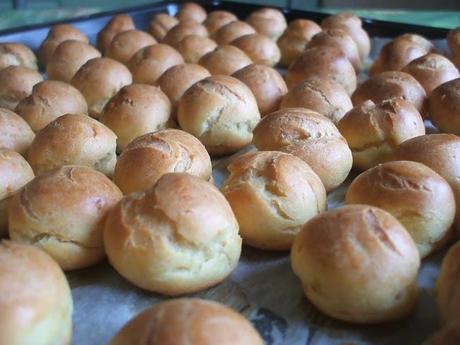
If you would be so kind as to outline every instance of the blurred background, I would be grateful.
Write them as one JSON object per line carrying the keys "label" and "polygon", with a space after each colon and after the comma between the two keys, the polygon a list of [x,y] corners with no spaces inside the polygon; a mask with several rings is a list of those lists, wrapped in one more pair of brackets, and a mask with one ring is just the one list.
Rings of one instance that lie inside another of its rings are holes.
{"label": "blurred background", "polygon": [[[296,9],[321,11],[331,13],[346,9],[351,11],[358,15],[371,18],[439,27],[452,28],[460,25],[460,0],[291,0],[292,7]],[[2,29],[84,15],[108,10],[112,10],[152,3],[158,1],[146,0],[0,0],[0,30]],[[277,0],[257,0],[253,1],[241,0],[235,1],[253,3],[269,6],[285,6],[287,1]]]}

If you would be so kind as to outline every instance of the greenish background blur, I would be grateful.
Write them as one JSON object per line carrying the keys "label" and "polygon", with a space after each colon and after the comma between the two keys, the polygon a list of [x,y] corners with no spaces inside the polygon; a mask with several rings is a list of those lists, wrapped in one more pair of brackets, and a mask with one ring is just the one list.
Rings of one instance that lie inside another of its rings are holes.
{"label": "greenish background blur", "polygon": [[[346,9],[351,10],[358,15],[373,18],[401,22],[448,28],[460,26],[460,0],[328,0],[292,0],[293,7],[297,9],[324,11],[330,13]],[[17,10],[13,9],[13,0],[0,0],[0,29],[2,29],[84,15],[102,11],[146,4],[156,2],[151,0],[33,0],[21,1],[27,4],[24,9]],[[249,2],[263,5],[284,6],[285,1],[273,0],[258,0],[254,1],[236,0],[242,2]]]}

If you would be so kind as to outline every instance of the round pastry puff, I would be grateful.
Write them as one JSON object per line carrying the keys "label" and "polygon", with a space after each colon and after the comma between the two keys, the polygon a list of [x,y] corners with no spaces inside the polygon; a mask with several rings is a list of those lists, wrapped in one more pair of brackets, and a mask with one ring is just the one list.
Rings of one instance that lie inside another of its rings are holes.
{"label": "round pastry puff", "polygon": [[283,13],[277,9],[271,8],[261,8],[251,13],[246,20],[258,33],[266,36],[275,41],[283,34],[287,27],[287,23]]}
{"label": "round pastry puff", "polygon": [[274,151],[257,151],[242,155],[233,160],[228,167],[230,175],[223,185],[221,190],[231,205],[240,226],[240,233],[243,239],[244,243],[260,249],[273,250],[290,250],[295,237],[305,222],[326,209],[326,191],[320,179],[304,161],[292,155]]}
{"label": "round pastry puff", "polygon": [[18,152],[23,155],[26,155],[28,149],[35,137],[34,133],[27,122],[22,117],[10,110],[4,108],[0,108],[0,149],[9,149]]}
{"label": "round pastry puff", "polygon": [[458,242],[452,246],[447,253],[442,262],[441,268],[436,287],[437,297],[437,304],[439,317],[442,324],[447,324],[460,321],[460,316],[458,312],[460,309],[460,243]]}
{"label": "round pastry puff", "polygon": [[0,43],[0,69],[2,69],[12,65],[23,66],[34,70],[38,69],[37,63],[37,59],[35,55],[31,49],[25,45],[20,43],[10,42],[6,42],[4,43]]}
{"label": "round pastry puff", "polygon": [[390,213],[401,222],[415,241],[421,257],[423,258],[445,245],[452,237],[451,227],[454,221],[456,208],[454,195],[451,188],[445,179],[423,164],[410,161],[394,161],[381,164],[368,170],[356,177],[346,192],[346,204],[364,204],[382,208]]}
{"label": "round pastry puff", "polygon": [[113,16],[100,32],[98,33],[97,38],[97,46],[100,51],[105,55],[107,49],[110,45],[113,39],[117,34],[121,32],[135,29],[135,26],[131,16],[122,13],[117,15]]}
{"label": "round pastry puff", "polygon": [[291,252],[291,262],[294,272],[300,279],[307,298],[324,313],[335,318],[353,323],[366,324],[381,323],[400,319],[408,315],[415,305],[418,297],[417,276],[420,264],[420,258],[415,244],[407,231],[392,215],[381,209],[365,205],[348,205],[321,214],[308,221],[295,239]]}
{"label": "round pastry puff", "polygon": [[151,344],[193,345],[263,345],[264,343],[260,336],[248,320],[235,311],[217,302],[207,301],[196,298],[180,298],[161,302],[139,314],[127,323],[111,341],[109,345],[142,345],[147,342]]}
{"label": "round pastry puff", "polygon": [[460,78],[457,78],[440,85],[431,93],[428,99],[428,114],[433,124],[443,132],[457,134],[455,135],[460,135]]}
{"label": "round pastry puff", "polygon": [[217,10],[210,12],[203,23],[203,24],[207,29],[209,33],[210,37],[214,38],[215,33],[222,27],[225,25],[238,20],[238,18],[232,13],[227,11],[221,10]]}
{"label": "round pastry puff", "polygon": [[113,210],[109,212],[105,223],[104,242],[109,261],[118,272],[133,284],[144,289],[166,295],[178,295],[204,290],[224,280],[237,265],[241,251],[242,241],[238,233],[238,224],[230,206],[225,198],[214,185],[190,174],[182,173],[171,173],[162,176],[154,187],[144,192],[131,194],[123,198]]}
{"label": "round pastry puff", "polygon": [[160,14],[155,14],[149,24],[149,28],[148,30],[151,35],[159,42],[163,40],[169,30],[171,29],[179,23],[178,19],[169,15],[165,13],[158,13]]}
{"label": "round pastry puff", "polygon": [[44,79],[38,71],[21,66],[10,66],[0,70],[0,80],[2,81],[0,84],[0,107],[14,111],[19,102],[28,96],[32,93],[33,86],[42,81]]}
{"label": "round pastry puff", "polygon": [[176,16],[179,21],[194,21],[198,23],[201,23],[206,19],[207,15],[206,11],[203,7],[196,3],[190,2],[185,3],[181,4],[179,11]]}

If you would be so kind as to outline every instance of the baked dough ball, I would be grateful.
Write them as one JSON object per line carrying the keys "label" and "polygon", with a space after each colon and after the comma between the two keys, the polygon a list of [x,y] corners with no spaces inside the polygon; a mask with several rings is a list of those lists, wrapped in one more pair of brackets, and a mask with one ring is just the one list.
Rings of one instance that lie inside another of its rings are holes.
{"label": "baked dough ball", "polygon": [[339,48],[331,46],[320,46],[306,49],[289,67],[286,77],[286,82],[290,90],[297,84],[307,79],[316,78],[323,80],[331,80],[340,84],[350,96],[356,88],[357,84],[357,79],[353,66],[347,57]]}
{"label": "baked dough ball", "polygon": [[346,56],[354,67],[356,73],[358,74],[361,68],[361,59],[359,54],[359,50],[357,45],[350,35],[346,31],[339,29],[325,29],[314,36],[307,45],[307,49],[312,47],[325,46],[331,46],[339,48]]}
{"label": "baked dough ball", "polygon": [[97,38],[97,46],[100,51],[105,54],[113,39],[117,34],[121,32],[135,29],[135,25],[130,15],[124,14],[119,14],[112,17],[102,30],[98,33]]}
{"label": "baked dough ball", "polygon": [[267,115],[262,119],[254,130],[253,144],[260,150],[275,150],[290,153],[304,160],[320,178],[328,192],[337,187],[347,178],[352,166],[352,154],[345,140],[332,122],[328,118],[313,111],[303,108],[285,108]]}
{"label": "baked dough ball", "polygon": [[354,106],[358,106],[368,100],[378,103],[393,98],[402,98],[414,105],[418,111],[421,111],[426,97],[426,92],[420,83],[408,73],[397,71],[387,71],[371,77],[362,83],[351,96]]}
{"label": "baked dough ball", "polygon": [[31,167],[23,157],[17,152],[10,150],[0,149],[0,238],[5,237],[8,233],[8,204],[13,194],[22,188],[26,184],[34,178],[34,174]]}
{"label": "baked dough ball", "polygon": [[456,27],[458,28],[453,29],[448,33],[447,40],[448,45],[451,51],[454,56],[460,56],[460,27]]}
{"label": "baked dough ball", "polygon": [[180,21],[194,21],[200,23],[201,23],[206,19],[207,15],[206,11],[203,7],[196,3],[190,2],[181,5],[179,11],[176,16]]}
{"label": "baked dough ball", "polygon": [[86,115],[78,114],[66,114],[56,119],[38,132],[28,151],[27,159],[37,175],[40,175],[50,170],[60,166],[72,164],[79,165],[88,166],[100,171],[107,175],[112,175],[116,160],[116,135],[106,126]]}
{"label": "baked dough ball", "polygon": [[260,115],[255,98],[251,91],[244,83],[233,77],[219,75],[206,78],[196,83],[186,91],[179,102],[178,111],[178,121],[181,128],[198,138],[205,146],[211,155],[222,155],[234,153],[251,142],[253,136],[252,131],[260,119]]}
{"label": "baked dough ball", "polygon": [[342,12],[335,15],[330,16],[326,18],[322,21],[321,26],[324,29],[329,29],[334,28],[343,30],[347,32],[355,41],[358,46],[359,51],[360,55],[362,61],[367,58],[370,52],[371,46],[369,35],[367,33],[362,27],[362,23],[360,18],[350,13],[346,12]]}
{"label": "baked dough ball", "polygon": [[287,23],[285,18],[282,12],[276,9],[270,8],[261,8],[251,13],[246,20],[258,33],[266,36],[275,41],[283,34],[287,27]]}
{"label": "baked dough ball", "polygon": [[451,61],[445,57],[441,55],[433,53],[429,53],[412,61],[405,67],[402,70],[412,75],[424,88],[428,96],[438,86],[446,82],[460,77],[459,71]]}
{"label": "baked dough ball", "polygon": [[67,40],[77,40],[85,43],[89,43],[88,37],[86,36],[76,28],[69,24],[58,24],[51,27],[45,39],[39,47],[38,56],[40,63],[45,69],[47,65],[49,60],[53,54],[55,50],[59,44]]}
{"label": "baked dough ball", "polygon": [[155,14],[149,24],[149,32],[157,41],[161,42],[164,38],[169,30],[178,24],[179,20],[176,18],[164,13],[158,13],[160,14]]}
{"label": "baked dough ball", "polygon": [[[413,138],[406,141],[399,145],[395,152],[394,157],[395,160],[408,160],[420,162],[432,169],[444,178],[450,185],[454,193],[456,200],[456,205],[460,205],[460,181],[457,176],[460,176],[460,160],[457,159],[460,155],[460,138],[451,134],[430,134]],[[455,226],[460,236],[460,208],[457,207]]]}
{"label": "baked dough ball", "polygon": [[299,57],[312,37],[321,31],[321,27],[313,21],[305,19],[295,19],[289,23],[287,28],[277,42],[281,52],[281,65],[287,67]]}
{"label": "baked dough ball", "polygon": [[214,40],[220,45],[224,45],[229,44],[233,41],[240,37],[247,35],[256,33],[256,30],[252,26],[245,22],[237,20],[238,21],[233,21],[223,26],[215,32]]}
{"label": "baked dough ball", "polygon": [[126,324],[112,340],[110,345],[140,345],[146,342],[162,344],[177,345],[263,345],[264,343],[260,336],[251,324],[242,315],[219,303],[195,298],[181,298],[159,303],[141,313]]}
{"label": "baked dough ball", "polygon": [[0,43],[0,70],[9,66],[21,66],[36,70],[38,69],[37,64],[37,59],[35,55],[31,49],[24,44],[11,42],[4,43]]}
{"label": "baked dough ball", "polygon": [[33,244],[46,252],[57,261],[63,270],[72,270],[87,267],[100,261],[105,256],[103,242],[103,225],[107,212],[122,198],[122,194],[116,185],[101,173],[88,167],[80,166],[63,166],[50,171],[46,174],[36,178],[13,197],[9,207],[9,233],[12,240],[23,243]]}
{"label": "baked dough ball", "polygon": [[16,108],[16,112],[29,124],[33,131],[37,132],[43,128],[58,117],[68,113],[88,114],[88,107],[86,101],[82,94],[73,86],[64,82],[51,80],[46,80],[34,85],[32,90],[32,94],[21,101]]}
{"label": "baked dough ball", "polygon": [[448,324],[456,321],[460,321],[460,316],[458,312],[460,309],[460,243],[456,242],[449,250],[443,260],[442,263],[436,287],[437,296],[437,306],[440,320],[442,324]]}
{"label": "baked dough ball", "polygon": [[128,63],[128,62],[133,56],[137,52],[141,49],[145,47],[150,46],[158,42],[149,34],[145,32],[138,30],[127,30],[119,33],[115,35],[112,41],[108,47],[105,55],[124,64]]}
{"label": "baked dough ball", "polygon": [[21,66],[10,66],[0,70],[0,107],[5,109],[14,110],[20,101],[31,94],[33,86],[43,80],[41,74],[37,71]]}
{"label": "baked dough ball", "polygon": [[35,135],[34,133],[26,121],[14,112],[0,107],[0,149],[9,149],[18,152],[23,155],[25,155],[30,145],[34,139]]}
{"label": "baked dough ball", "polygon": [[114,181],[125,194],[136,192],[144,191],[152,187],[164,174],[174,172],[184,172],[201,178],[208,181],[212,179],[212,166],[210,157],[205,148],[198,139],[184,131],[173,129],[166,129],[153,133],[149,133],[139,137],[132,141],[123,151],[117,161],[114,174]]}
{"label": "baked dough ball", "polygon": [[348,205],[319,215],[308,221],[295,239],[291,252],[291,262],[294,273],[300,278],[305,293],[309,300],[324,313],[335,318],[354,323],[369,324],[385,322],[400,319],[408,315],[416,304],[418,294],[417,281],[420,258],[414,242],[404,227],[389,213],[381,209],[365,205]]}
{"label": "baked dough ball", "polygon": [[317,112],[327,117],[336,124],[345,114],[347,112],[353,108],[351,100],[345,89],[339,84],[333,81],[316,79],[313,78],[302,81],[292,88],[282,99],[280,107],[283,108],[298,108],[296,107],[306,108]]}
{"label": "baked dough ball", "polygon": [[72,336],[72,317],[73,305],[71,292],[65,276],[57,264],[44,252],[32,246],[15,243],[3,240],[0,244],[0,343],[11,345],[24,345],[28,344],[41,345],[57,344],[64,345],[70,345]]}
{"label": "baked dough ball", "polygon": [[169,30],[162,42],[171,46],[177,48],[180,42],[186,37],[190,35],[195,35],[203,37],[208,37],[208,33],[205,27],[199,23],[195,21],[183,21],[178,24]]}
{"label": "baked dough ball", "polygon": [[458,78],[447,82],[439,86],[433,90],[428,99],[428,112],[433,124],[443,132],[452,133],[460,136],[460,78]]}
{"label": "baked dough ball", "polygon": [[426,134],[423,120],[420,114],[414,106],[410,103],[401,98],[394,98],[376,104],[371,101],[367,101],[349,111],[339,122],[337,126],[341,133],[346,139],[353,154],[353,167],[358,170],[364,171],[390,159],[398,145],[411,138]]}
{"label": "baked dough ball", "polygon": [[251,64],[252,62],[251,58],[246,55],[242,50],[234,46],[230,45],[220,45],[213,51],[205,55],[199,60],[199,64],[206,68],[212,75],[231,75],[237,71]]}
{"label": "baked dough ball", "polygon": [[422,344],[424,345],[456,345],[460,343],[460,321],[456,321],[445,326],[438,331],[431,337]]}
{"label": "baked dough ball", "polygon": [[382,208],[397,218],[410,234],[418,248],[419,254],[423,258],[440,248],[450,239],[452,234],[450,230],[454,220],[456,208],[454,195],[451,188],[445,179],[423,164],[410,161],[396,161],[380,164],[362,173],[355,179],[347,190],[346,199],[346,204],[363,204]]}
{"label": "baked dough ball", "polygon": [[254,95],[261,115],[263,116],[279,109],[280,103],[284,95],[288,92],[286,84],[279,72],[273,68],[262,64],[251,64],[239,70],[232,75],[247,85]]}
{"label": "baked dough ball", "polygon": [[408,64],[415,59],[420,57],[434,50],[434,46],[432,43],[422,36],[415,34],[406,33],[397,37],[383,46],[370,69],[369,74],[372,75],[387,71],[398,71],[403,69]]}
{"label": "baked dough ball", "polygon": [[257,34],[251,34],[240,37],[230,43],[239,48],[247,54],[255,63],[268,65],[269,66],[275,66],[279,61],[281,57],[281,53],[276,43],[265,35]]}
{"label": "baked dough ball", "polygon": [[133,76],[134,82],[156,85],[158,78],[168,69],[173,66],[180,64],[184,62],[183,58],[179,52],[171,46],[164,44],[155,44],[139,50],[129,61],[128,66]]}
{"label": "baked dough ball", "polygon": [[238,157],[229,164],[228,168],[230,175],[221,188],[222,192],[229,202],[239,223],[241,235],[245,244],[258,248],[268,250],[290,250],[295,237],[305,222],[326,209],[326,191],[320,179],[304,161],[292,155],[274,151],[256,151]]}
{"label": "baked dough ball", "polygon": [[208,37],[204,37],[196,35],[189,35],[182,40],[178,45],[178,50],[184,59],[185,62],[190,63],[198,63],[201,57],[212,51],[217,48],[217,43]]}
{"label": "baked dough ball", "polygon": [[70,83],[73,77],[80,67],[93,58],[101,57],[101,53],[92,46],[86,43],[74,40],[66,40],[57,46],[46,67],[46,72],[49,80],[50,79],[58,80]]}
{"label": "baked dough ball", "polygon": [[181,64],[172,67],[162,74],[157,83],[160,88],[169,98],[172,104],[172,116],[175,121],[177,118],[177,107],[180,99],[185,92],[187,90],[195,83],[211,75],[207,69],[197,64]]}
{"label": "baked dough ball", "polygon": [[171,104],[167,96],[158,88],[153,86],[142,84],[133,84],[124,87],[107,103],[101,115],[100,121],[113,131],[117,137],[117,146],[119,151],[123,150],[132,140],[144,134],[157,131],[166,128],[169,123],[171,111]]}
{"label": "baked dough ball", "polygon": [[238,18],[232,13],[227,11],[221,10],[216,10],[211,12],[210,12],[203,23],[203,25],[207,28],[209,35],[213,38],[215,34],[219,29],[225,25],[238,20]]}
{"label": "baked dough ball", "polygon": [[104,242],[109,261],[118,272],[133,284],[147,290],[167,295],[178,295],[203,290],[224,280],[237,265],[241,251],[242,241],[238,233],[238,224],[230,206],[224,197],[214,185],[195,176],[185,173],[171,173],[162,176],[154,187],[145,192],[132,194],[123,198],[109,213],[105,223]]}
{"label": "baked dough ball", "polygon": [[115,60],[108,58],[95,58],[87,62],[80,68],[72,79],[71,84],[75,87],[82,93],[86,100],[88,105],[88,111],[91,116],[98,118],[108,100],[120,90],[124,86],[132,83],[132,76],[127,67]]}

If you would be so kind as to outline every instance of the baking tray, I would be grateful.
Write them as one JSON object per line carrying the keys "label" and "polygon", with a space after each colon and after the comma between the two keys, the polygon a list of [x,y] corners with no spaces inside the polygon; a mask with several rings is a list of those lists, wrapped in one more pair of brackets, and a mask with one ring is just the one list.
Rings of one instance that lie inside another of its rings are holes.
{"label": "baking tray", "polygon": [[[300,283],[291,270],[288,253],[266,252],[243,246],[242,257],[236,270],[223,283],[192,296],[219,301],[239,311],[249,318],[269,345],[419,345],[438,327],[438,323],[433,290],[443,253],[439,253],[424,260],[419,276],[420,299],[413,313],[403,321],[370,326],[357,326],[331,319],[312,306],[305,297]],[[73,318],[74,330],[73,345],[94,345],[107,344],[116,332],[131,318],[144,309],[166,298],[137,288],[126,281],[111,268],[106,261],[93,267],[67,274],[72,290],[74,302],[74,313]],[[88,36],[93,45],[97,34],[114,14],[126,13],[132,16],[138,29],[146,30],[152,14],[164,12],[175,15],[181,2],[161,2],[154,4],[107,12],[62,21],[58,23],[71,23]],[[433,40],[441,52],[447,48],[445,40],[448,30],[444,29],[367,19],[363,19],[363,25],[372,37],[373,48],[371,53],[372,57],[388,39],[406,32],[418,33]],[[0,42],[14,41],[23,43],[37,50],[51,26],[57,22],[0,30]],[[241,19],[262,6],[235,2],[215,2],[198,1],[209,11],[223,9],[231,11]],[[298,18],[312,19],[319,22],[327,15],[319,12],[292,10],[288,7],[282,9],[288,21]],[[356,174],[352,173],[343,186],[328,195],[328,208],[335,208],[342,204],[347,187]],[[226,167],[232,156],[212,162],[214,169],[213,173],[216,184],[220,185],[227,176]],[[242,151],[253,149],[249,147]],[[432,130],[428,122],[427,127]]]}

